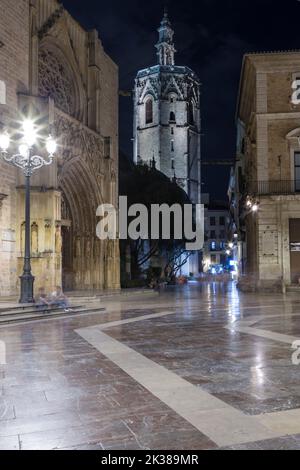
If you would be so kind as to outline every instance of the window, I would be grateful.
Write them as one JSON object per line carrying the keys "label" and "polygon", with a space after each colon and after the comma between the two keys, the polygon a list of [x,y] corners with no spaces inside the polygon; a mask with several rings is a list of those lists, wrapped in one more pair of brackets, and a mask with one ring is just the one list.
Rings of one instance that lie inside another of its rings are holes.
{"label": "window", "polygon": [[221,230],[220,233],[220,239],[225,240],[226,237],[225,230]]}
{"label": "window", "polygon": [[171,143],[171,151],[174,152],[174,140],[172,140]]}
{"label": "window", "polygon": [[295,190],[296,192],[300,192],[300,152],[296,152],[295,155]]}
{"label": "window", "polygon": [[217,260],[217,256],[215,255],[211,255],[211,264],[216,264]]}
{"label": "window", "polygon": [[212,226],[216,226],[216,218],[215,217],[211,217],[210,220],[210,225]]}
{"label": "window", "polygon": [[216,237],[216,231],[211,231],[211,236],[210,237],[211,239],[215,239]]}
{"label": "window", "polygon": [[0,82],[0,103],[1,105],[5,105],[6,103],[6,86],[5,81],[4,83],[1,79]]}
{"label": "window", "polygon": [[172,170],[176,169],[175,168],[175,164],[174,159],[171,160],[172,166]]}
{"label": "window", "polygon": [[174,128],[172,126],[171,131],[171,135],[174,135]]}
{"label": "window", "polygon": [[109,137],[105,137],[104,140],[104,155],[105,159],[110,159],[111,157],[111,138]]}
{"label": "window", "polygon": [[220,217],[220,226],[225,226],[225,217]]}
{"label": "window", "polygon": [[245,138],[242,139],[241,148],[241,152],[244,156],[246,149],[246,143]]}
{"label": "window", "polygon": [[176,122],[176,117],[174,112],[170,112],[170,122]]}
{"label": "window", "polygon": [[190,125],[194,125],[194,108],[192,103],[188,103],[187,107],[188,115],[188,122]]}
{"label": "window", "polygon": [[217,245],[216,247],[216,242],[211,242],[211,251],[216,251]]}
{"label": "window", "polygon": [[146,102],[146,124],[150,124],[153,123],[153,101],[150,97]]}

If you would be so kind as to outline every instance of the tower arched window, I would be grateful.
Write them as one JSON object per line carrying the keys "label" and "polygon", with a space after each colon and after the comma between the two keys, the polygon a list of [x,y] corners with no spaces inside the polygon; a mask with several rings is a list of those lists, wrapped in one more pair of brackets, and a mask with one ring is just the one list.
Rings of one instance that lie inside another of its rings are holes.
{"label": "tower arched window", "polygon": [[170,122],[176,122],[176,117],[174,112],[170,112]]}
{"label": "tower arched window", "polygon": [[153,123],[153,101],[150,97],[146,102],[145,108],[146,120],[146,124],[150,124]]}
{"label": "tower arched window", "polygon": [[188,106],[188,122],[190,125],[194,125],[195,124],[194,113],[194,108],[193,103],[189,103]]}

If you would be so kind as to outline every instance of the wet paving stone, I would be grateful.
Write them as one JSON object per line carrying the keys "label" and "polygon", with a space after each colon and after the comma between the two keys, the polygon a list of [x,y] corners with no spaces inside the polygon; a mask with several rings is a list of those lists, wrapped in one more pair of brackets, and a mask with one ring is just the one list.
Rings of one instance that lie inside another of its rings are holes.
{"label": "wet paving stone", "polygon": [[239,450],[300,449],[300,436],[292,435],[229,446],[220,446],[148,390],[80,336],[76,330],[167,312],[171,315],[117,325],[104,330],[106,335],[176,375],[195,387],[249,417],[300,409],[300,368],[292,365],[290,345],[224,328],[237,322],[254,319],[256,328],[292,336],[300,336],[300,302],[294,297],[238,294],[233,285],[199,285],[162,293],[159,297],[128,299],[118,303],[107,301],[107,313],[80,317],[4,327],[0,328],[0,339],[7,344],[7,365],[0,367],[0,449],[93,449],[206,450],[210,449]]}

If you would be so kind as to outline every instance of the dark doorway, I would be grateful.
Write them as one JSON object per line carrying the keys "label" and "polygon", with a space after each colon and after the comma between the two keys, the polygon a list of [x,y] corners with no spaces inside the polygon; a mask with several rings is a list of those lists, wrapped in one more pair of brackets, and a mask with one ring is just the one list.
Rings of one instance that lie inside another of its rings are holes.
{"label": "dark doorway", "polygon": [[62,226],[62,279],[63,287],[64,291],[73,291],[74,282],[73,261],[72,251],[73,253],[72,244],[72,233],[71,227],[66,226]]}
{"label": "dark doorway", "polygon": [[74,287],[74,273],[73,260],[74,256],[73,234],[71,212],[66,197],[62,193],[62,225],[61,229],[62,243],[62,282],[64,291],[72,291]]}
{"label": "dark doorway", "polygon": [[291,274],[291,280],[292,284],[299,284],[300,274],[300,219],[290,219],[289,225],[290,237],[290,252]]}

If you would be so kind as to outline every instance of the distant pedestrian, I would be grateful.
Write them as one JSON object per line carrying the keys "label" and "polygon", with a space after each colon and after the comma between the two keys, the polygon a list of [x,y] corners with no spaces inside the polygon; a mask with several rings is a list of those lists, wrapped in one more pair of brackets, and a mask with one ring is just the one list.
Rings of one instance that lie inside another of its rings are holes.
{"label": "distant pedestrian", "polygon": [[50,305],[50,302],[44,288],[40,288],[38,292],[38,296],[36,302],[36,308],[39,310],[43,311],[48,309]]}
{"label": "distant pedestrian", "polygon": [[62,308],[66,311],[64,312],[69,312],[73,310],[70,307],[70,303],[67,297],[63,292],[62,288],[60,286],[56,286],[55,291],[52,293],[51,298],[51,306],[57,306],[58,308]]}

